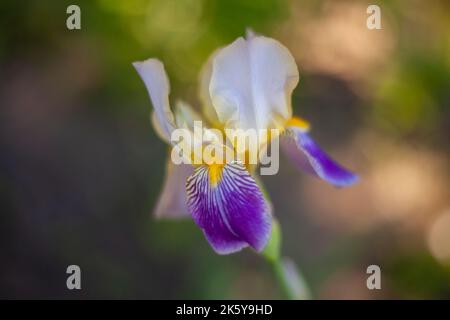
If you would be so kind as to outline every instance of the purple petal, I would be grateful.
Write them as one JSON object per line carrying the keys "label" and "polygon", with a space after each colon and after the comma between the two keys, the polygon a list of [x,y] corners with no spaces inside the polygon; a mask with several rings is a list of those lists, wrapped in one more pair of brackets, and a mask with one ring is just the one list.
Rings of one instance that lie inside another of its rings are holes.
{"label": "purple petal", "polygon": [[[240,250],[245,247],[250,246],[259,252],[263,249],[269,239],[271,228],[271,218],[268,207],[261,191],[254,180],[242,164],[235,162],[226,165],[220,169],[203,166],[196,169],[193,175],[188,178],[187,185],[188,207],[196,224],[202,229],[207,239],[215,251],[220,254],[229,254]],[[218,169],[219,175],[214,177]]]}
{"label": "purple petal", "polygon": [[154,215],[159,218],[176,218],[188,216],[189,212],[186,203],[187,199],[186,198],[185,183],[187,178],[193,173],[194,169],[191,165],[186,164],[174,165],[169,158],[167,165],[164,185],[161,193],[159,197],[158,202],[154,211]]}
{"label": "purple petal", "polygon": [[315,141],[305,131],[295,127],[288,127],[288,135],[282,139],[281,144],[284,151],[299,168],[307,172],[315,175],[336,186],[342,187],[351,185],[358,181],[358,176],[341,166],[325,153]]}

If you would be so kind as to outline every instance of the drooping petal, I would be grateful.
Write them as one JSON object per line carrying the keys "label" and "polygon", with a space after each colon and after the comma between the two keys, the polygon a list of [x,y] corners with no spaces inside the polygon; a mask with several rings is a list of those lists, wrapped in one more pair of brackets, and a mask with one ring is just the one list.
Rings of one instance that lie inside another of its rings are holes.
{"label": "drooping petal", "polygon": [[189,216],[189,213],[187,205],[187,199],[185,187],[186,179],[194,172],[194,168],[190,165],[184,164],[176,165],[169,159],[167,163],[165,181],[156,206],[154,211],[154,215],[159,218],[176,218]]}
{"label": "drooping petal", "polygon": [[188,207],[196,224],[202,229],[207,239],[215,251],[220,254],[229,254],[240,250],[245,247],[250,246],[260,252],[267,243],[271,230],[271,217],[269,211],[269,207],[265,201],[262,193],[255,181],[241,163],[233,162],[224,166],[201,166],[196,169],[193,175],[188,178],[186,187],[188,200]]}
{"label": "drooping petal", "polygon": [[155,129],[166,141],[170,141],[170,135],[175,126],[174,117],[170,108],[169,99],[170,86],[163,64],[158,60],[153,58],[140,62],[134,62],[133,65],[144,82],[148,92],[154,108],[154,116],[152,120],[156,128]]}
{"label": "drooping petal", "polygon": [[340,165],[324,152],[320,147],[310,136],[307,131],[297,127],[288,127],[285,135],[281,140],[281,145],[283,150],[300,169],[315,175],[328,182],[338,187],[342,187],[351,185],[358,181],[358,176]]}
{"label": "drooping petal", "polygon": [[247,40],[239,38],[231,44],[217,52],[213,59],[209,88],[211,100],[220,121],[227,128],[255,129],[278,128],[280,122],[289,118],[292,114],[291,101],[291,95],[299,80],[298,70],[294,59],[288,50],[276,40],[261,36],[251,35]]}

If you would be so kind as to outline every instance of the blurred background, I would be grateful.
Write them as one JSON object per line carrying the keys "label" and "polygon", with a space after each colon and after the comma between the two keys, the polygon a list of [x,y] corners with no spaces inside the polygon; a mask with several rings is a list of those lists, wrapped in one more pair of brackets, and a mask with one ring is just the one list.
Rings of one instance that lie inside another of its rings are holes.
{"label": "blurred background", "polygon": [[[256,1],[221,0],[37,1],[6,1],[0,5],[0,298],[110,298],[167,299],[279,298],[278,286],[264,260],[249,250],[230,256],[215,255],[191,219],[176,221],[154,220],[151,215],[163,183],[167,146],[157,137],[149,122],[151,105],[143,83],[130,63],[156,56],[164,62],[170,78],[172,102],[178,97],[198,106],[197,81],[200,68],[212,51],[244,34],[247,27],[281,41],[294,55],[300,68],[300,82],[293,96],[294,113],[311,121],[315,139],[339,161],[360,174],[362,182],[348,189],[337,189],[298,171],[283,157],[279,175],[263,177],[283,231],[283,254],[296,261],[311,289],[313,299],[450,298],[450,4],[445,1],[298,1],[278,0]],[[82,269],[82,291],[66,289],[66,268],[73,263]],[[366,267],[372,264],[381,266],[382,291],[366,289]],[[66,29],[66,8],[72,3],[81,6],[81,30]],[[380,5],[382,30],[367,30],[367,5]]]}

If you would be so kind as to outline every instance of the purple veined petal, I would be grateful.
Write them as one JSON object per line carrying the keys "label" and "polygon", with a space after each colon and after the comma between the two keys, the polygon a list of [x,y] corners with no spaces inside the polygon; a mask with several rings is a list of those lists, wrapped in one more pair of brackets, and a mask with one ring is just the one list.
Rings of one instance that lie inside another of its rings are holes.
{"label": "purple veined petal", "polygon": [[350,186],[358,181],[358,176],[337,163],[321,149],[319,145],[314,141],[306,131],[296,127],[288,127],[286,136],[281,139],[281,145],[283,150],[296,165],[301,169],[309,173],[313,174],[330,183],[339,187]]}
{"label": "purple veined petal", "polygon": [[271,217],[268,206],[265,201],[262,193],[255,181],[241,163],[234,162],[218,168],[203,166],[197,168],[192,176],[187,179],[187,187],[188,207],[196,224],[202,229],[207,239],[215,251],[220,254],[227,254],[239,251],[245,247],[250,246],[260,252],[267,244],[271,231]]}
{"label": "purple veined petal", "polygon": [[186,180],[194,171],[194,169],[191,165],[185,164],[176,165],[169,159],[167,164],[164,184],[153,214],[158,218],[180,218],[189,216],[188,208],[186,203],[187,201],[185,186]]}

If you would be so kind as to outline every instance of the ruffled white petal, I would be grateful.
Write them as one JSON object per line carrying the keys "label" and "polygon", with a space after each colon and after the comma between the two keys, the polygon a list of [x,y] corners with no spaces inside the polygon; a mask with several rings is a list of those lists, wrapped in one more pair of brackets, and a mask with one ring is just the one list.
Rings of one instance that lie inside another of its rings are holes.
{"label": "ruffled white petal", "polygon": [[220,121],[227,128],[255,129],[278,128],[286,120],[291,117],[292,111],[290,99],[293,90],[297,85],[299,78],[298,70],[294,59],[288,50],[277,41],[266,37],[251,35],[247,40],[239,38],[228,46],[220,50],[213,58],[212,70],[209,88],[211,100]]}

